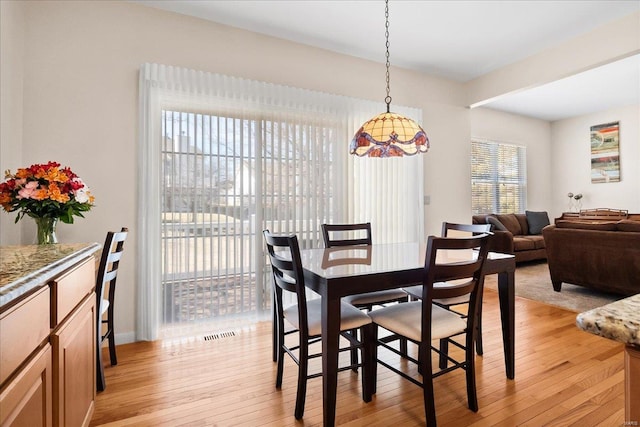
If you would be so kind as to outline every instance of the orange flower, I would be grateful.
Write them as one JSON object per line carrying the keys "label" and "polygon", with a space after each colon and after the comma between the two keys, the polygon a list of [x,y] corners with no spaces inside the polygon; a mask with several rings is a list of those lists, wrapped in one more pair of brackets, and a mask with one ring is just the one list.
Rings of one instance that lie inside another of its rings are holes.
{"label": "orange flower", "polygon": [[70,197],[66,194],[62,194],[59,187],[58,186],[55,182],[51,182],[48,188],[48,195],[50,199],[61,203],[65,203],[70,200]]}
{"label": "orange flower", "polygon": [[23,168],[19,168],[15,174],[16,178],[28,178],[30,175],[30,171],[27,169]]}
{"label": "orange flower", "polygon": [[65,182],[69,179],[66,174],[60,171],[58,167],[54,167],[50,169],[49,169],[45,177],[49,182],[60,182],[64,183]]}
{"label": "orange flower", "polygon": [[39,189],[33,193],[32,198],[32,199],[39,200],[44,200],[48,198],[48,192],[46,188],[41,188]]}

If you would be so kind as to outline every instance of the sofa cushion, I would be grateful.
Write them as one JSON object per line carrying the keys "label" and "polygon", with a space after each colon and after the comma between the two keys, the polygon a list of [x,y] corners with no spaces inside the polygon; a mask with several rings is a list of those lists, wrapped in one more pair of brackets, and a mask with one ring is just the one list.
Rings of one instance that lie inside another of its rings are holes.
{"label": "sofa cushion", "polygon": [[640,232],[640,221],[628,220],[622,220],[617,222],[616,226],[617,230],[625,232]]}
{"label": "sofa cushion", "polygon": [[521,251],[532,250],[536,249],[534,241],[526,237],[518,236],[514,236],[513,240],[514,246],[514,251],[516,252]]}
{"label": "sofa cushion", "polygon": [[582,221],[560,220],[556,220],[556,228],[563,228],[582,229],[604,231],[617,231],[617,223],[613,221]]}
{"label": "sofa cushion", "polygon": [[522,235],[526,235],[530,234],[529,232],[529,228],[526,215],[525,214],[515,213],[514,215],[518,221],[520,225],[521,230],[520,234]]}
{"label": "sofa cushion", "polygon": [[534,235],[522,236],[522,238],[524,238],[533,242],[534,244],[534,248],[537,249],[544,249],[545,247],[545,243],[544,238],[541,234],[539,235]]}
{"label": "sofa cushion", "polygon": [[487,223],[492,225],[493,226],[492,230],[504,231],[508,231],[508,229],[495,217],[491,216],[487,216],[486,221]]}
{"label": "sofa cushion", "polygon": [[507,229],[510,232],[514,235],[521,235],[523,234],[521,226],[518,220],[514,214],[497,214],[496,217]]}
{"label": "sofa cushion", "polygon": [[525,211],[528,224],[529,234],[534,235],[538,235],[542,233],[542,230],[545,226],[550,225],[550,221],[548,215],[546,211],[529,211]]}

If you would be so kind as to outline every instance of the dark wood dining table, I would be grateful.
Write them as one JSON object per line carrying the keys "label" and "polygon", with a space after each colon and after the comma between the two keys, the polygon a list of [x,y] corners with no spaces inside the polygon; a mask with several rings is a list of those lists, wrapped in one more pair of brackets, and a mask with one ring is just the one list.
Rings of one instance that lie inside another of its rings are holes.
{"label": "dark wood dining table", "polygon": [[[417,243],[376,244],[369,246],[310,249],[301,250],[301,254],[306,286],[320,295],[322,302],[322,368],[323,390],[323,420],[326,427],[335,425],[338,354],[340,331],[340,299],[345,296],[367,292],[397,288],[419,283],[423,275],[426,245]],[[515,348],[514,344],[515,312],[515,256],[508,254],[490,252],[485,265],[485,275],[498,274],[498,288],[503,340],[503,346],[507,378],[514,379],[515,373]],[[437,258],[437,262],[447,263],[461,261],[460,250],[449,258],[445,252],[442,258]],[[461,256],[474,257],[476,252],[470,250]]]}

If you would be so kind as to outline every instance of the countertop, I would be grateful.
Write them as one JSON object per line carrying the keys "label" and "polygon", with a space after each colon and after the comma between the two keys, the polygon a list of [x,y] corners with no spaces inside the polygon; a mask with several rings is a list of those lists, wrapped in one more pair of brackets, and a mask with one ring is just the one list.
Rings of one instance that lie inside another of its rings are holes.
{"label": "countertop", "polygon": [[579,314],[576,319],[576,323],[579,328],[593,334],[624,343],[624,344],[632,346],[640,347],[640,294],[632,296]]}
{"label": "countertop", "polygon": [[34,245],[0,246],[0,311],[7,305],[35,288],[42,286],[51,279],[84,258],[93,254],[101,249],[101,245],[97,243],[74,243],[70,244]]}

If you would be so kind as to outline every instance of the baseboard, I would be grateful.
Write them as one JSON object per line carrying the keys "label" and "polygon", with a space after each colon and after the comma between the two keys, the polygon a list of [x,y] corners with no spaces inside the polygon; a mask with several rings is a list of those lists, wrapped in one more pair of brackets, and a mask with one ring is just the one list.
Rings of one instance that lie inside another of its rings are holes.
{"label": "baseboard", "polygon": [[135,332],[131,332],[116,334],[115,335],[115,341],[116,345],[118,345],[130,343],[135,342]]}

